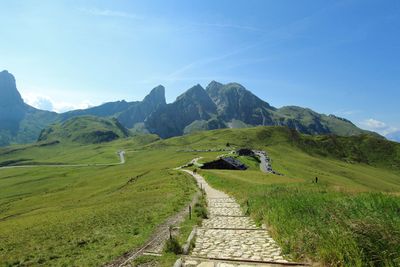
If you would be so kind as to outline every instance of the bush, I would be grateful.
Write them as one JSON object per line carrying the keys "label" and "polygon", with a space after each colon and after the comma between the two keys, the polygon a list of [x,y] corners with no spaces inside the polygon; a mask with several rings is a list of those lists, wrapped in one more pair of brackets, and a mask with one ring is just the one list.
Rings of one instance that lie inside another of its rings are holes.
{"label": "bush", "polygon": [[208,217],[208,215],[206,207],[199,203],[196,203],[194,209],[195,214],[196,212],[197,217],[204,219],[207,219]]}
{"label": "bush", "polygon": [[168,239],[166,243],[164,251],[168,253],[173,253],[177,255],[182,253],[182,249],[181,245],[180,245],[178,240],[174,237],[173,237],[169,239]]}
{"label": "bush", "polygon": [[198,218],[204,219],[208,219],[207,204],[205,197],[204,198],[205,193],[204,189],[202,189],[202,193],[201,197],[200,197],[198,202],[195,204],[194,208],[194,212]]}

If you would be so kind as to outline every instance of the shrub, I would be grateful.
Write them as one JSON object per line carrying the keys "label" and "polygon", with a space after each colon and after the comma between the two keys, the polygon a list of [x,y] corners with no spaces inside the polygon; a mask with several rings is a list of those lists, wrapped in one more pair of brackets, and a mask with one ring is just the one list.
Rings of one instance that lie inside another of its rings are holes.
{"label": "shrub", "polygon": [[168,253],[173,253],[177,255],[182,253],[182,248],[178,241],[175,237],[171,237],[171,238],[167,240],[164,251]]}

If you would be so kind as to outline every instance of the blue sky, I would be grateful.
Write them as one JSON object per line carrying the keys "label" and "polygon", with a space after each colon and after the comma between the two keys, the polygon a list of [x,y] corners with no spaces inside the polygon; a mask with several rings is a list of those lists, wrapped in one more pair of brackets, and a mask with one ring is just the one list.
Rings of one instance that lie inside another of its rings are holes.
{"label": "blue sky", "polygon": [[266,0],[228,1],[216,0],[210,1],[38,1],[2,1],[0,11],[0,69],[7,69],[16,76],[18,88],[26,101],[38,107],[61,111],[117,100],[140,100],[154,87],[160,84],[166,86],[168,102],[172,101],[185,90],[198,83],[205,87],[211,80],[240,83],[273,106],[296,105],[310,108],[322,113],[333,114],[348,118],[361,127],[384,133],[392,132],[400,129],[399,101],[400,97],[400,1],[359,0],[331,1],[270,1]]}

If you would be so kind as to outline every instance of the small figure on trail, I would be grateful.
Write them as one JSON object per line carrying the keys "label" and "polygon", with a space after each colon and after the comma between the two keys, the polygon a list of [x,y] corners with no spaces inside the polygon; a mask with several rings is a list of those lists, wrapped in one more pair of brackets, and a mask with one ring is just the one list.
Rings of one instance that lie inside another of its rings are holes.
{"label": "small figure on trail", "polygon": [[197,173],[197,168],[196,168],[192,171],[195,173]]}
{"label": "small figure on trail", "polygon": [[315,183],[318,183],[318,177],[315,177]]}

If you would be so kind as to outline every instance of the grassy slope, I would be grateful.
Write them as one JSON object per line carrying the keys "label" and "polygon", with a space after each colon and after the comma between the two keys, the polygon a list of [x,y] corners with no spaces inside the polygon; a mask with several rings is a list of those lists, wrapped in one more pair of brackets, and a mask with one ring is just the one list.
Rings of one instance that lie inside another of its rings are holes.
{"label": "grassy slope", "polygon": [[58,114],[54,112],[45,111],[36,109],[27,105],[25,107],[25,113],[23,118],[19,123],[17,132],[13,134],[10,130],[0,130],[0,147],[8,145],[17,144],[25,144],[30,143],[36,141],[42,129],[55,122],[58,120]]}
{"label": "grassy slope", "polygon": [[[211,184],[232,194],[243,204],[249,199],[251,206],[250,213],[260,222],[266,222],[270,225],[272,232],[285,251],[298,259],[311,259],[334,265],[345,263],[352,265],[369,260],[374,253],[382,258],[381,251],[394,252],[380,243],[368,241],[377,239],[376,234],[383,234],[382,241],[394,249],[398,249],[399,199],[391,195],[373,194],[369,191],[382,191],[397,194],[400,190],[400,172],[397,164],[399,147],[393,143],[384,143],[386,149],[377,151],[374,158],[368,155],[369,148],[375,141],[362,138],[347,144],[349,139],[338,140],[348,150],[345,154],[329,149],[332,137],[311,137],[294,135],[292,131],[278,127],[257,127],[259,128],[212,131],[158,141],[142,146],[142,142],[152,142],[154,137],[141,137],[140,141],[133,139],[126,139],[101,145],[77,146],[62,144],[24,149],[8,153],[9,148],[1,150],[0,162],[21,158],[31,158],[33,162],[118,162],[115,152],[121,149],[127,150],[127,164],[113,167],[88,167],[69,170],[65,169],[43,168],[24,170],[0,170],[0,262],[24,262],[35,265],[41,262],[46,265],[99,265],[142,243],[156,225],[183,205],[193,190],[192,180],[169,169],[199,156],[210,159],[226,152],[176,152],[185,149],[223,149],[229,141],[231,145],[264,149],[271,155],[274,169],[286,175],[278,176],[260,173],[252,161],[247,159],[251,169],[245,172],[217,171],[203,172]],[[360,244],[369,244],[369,254],[360,254]],[[321,179],[318,186],[310,182],[316,175]],[[347,239],[337,239],[342,236],[353,238]],[[357,158],[364,163],[354,163]],[[349,254],[344,255],[344,248]]]}
{"label": "grassy slope", "polygon": [[316,184],[300,182],[289,178],[276,177],[272,175],[247,175],[239,174],[233,175],[227,171],[223,173],[219,171],[201,171],[207,180],[215,187],[226,191],[237,198],[247,211],[246,204],[248,200],[250,215],[258,222],[267,224],[273,236],[281,246],[285,254],[290,255],[294,260],[320,262],[325,266],[398,266],[400,254],[400,216],[398,212],[400,205],[400,198],[391,195],[373,192],[354,193],[341,191],[324,183],[316,185]]}
{"label": "grassy slope", "polygon": [[[225,191],[234,196],[244,205],[249,201],[250,205],[250,214],[260,223],[268,223],[272,233],[287,254],[298,260],[320,261],[323,265],[342,266],[363,266],[367,265],[384,266],[399,265],[400,252],[400,199],[396,195],[400,193],[399,148],[399,144],[380,140],[366,136],[346,138],[301,136],[283,128],[255,128],[243,130],[226,130],[205,133],[164,141],[169,144],[182,145],[189,145],[194,148],[222,145],[228,142],[241,146],[265,149],[271,156],[274,169],[286,175],[282,176],[261,173],[252,166],[249,171],[202,170],[208,181],[214,186]],[[312,182],[316,176],[320,177],[318,185]]]}
{"label": "grassy slope", "polygon": [[0,171],[0,263],[11,264],[58,266],[65,265],[88,266],[97,266],[105,263],[142,244],[148,237],[155,227],[186,204],[193,193],[195,184],[190,177],[170,169],[185,163],[196,156],[195,152],[178,154],[169,149],[157,150],[144,149],[140,143],[154,139],[150,136],[117,141],[101,145],[77,146],[66,144],[22,149],[0,156],[0,161],[16,158],[33,158],[35,162],[57,162],[70,163],[89,162],[118,162],[116,151],[122,149],[126,151],[127,164],[108,167],[88,167],[76,168],[42,167],[26,169],[4,169]]}
{"label": "grassy slope", "polygon": [[[258,127],[246,129],[227,129],[204,132],[182,137],[172,138],[149,145],[155,148],[173,146],[188,149],[224,148],[227,143],[237,147],[248,147],[266,150],[272,158],[273,168],[284,175],[287,179],[291,179],[295,181],[312,182],[317,175],[321,182],[344,191],[369,191],[400,192],[400,144],[378,139],[368,136],[342,138],[329,136],[311,136],[301,135],[286,128],[280,127]],[[264,177],[268,174],[259,173],[253,166],[250,170],[241,174],[248,179],[252,176]],[[225,176],[237,175],[235,171]],[[279,181],[282,177],[273,176]]]}
{"label": "grassy slope", "polygon": [[70,141],[87,144],[99,143],[108,141],[112,141],[119,138],[127,137],[129,134],[128,130],[123,127],[116,119],[101,118],[92,116],[82,116],[80,117],[75,117],[61,123],[54,124],[42,131],[39,137],[39,141],[52,141],[56,140],[61,141]]}
{"label": "grassy slope", "polygon": [[349,121],[326,115],[317,113],[309,109],[295,106],[285,106],[274,112],[279,115],[285,117],[285,118],[299,121],[301,124],[309,128],[311,125],[315,124],[315,121],[319,121],[323,126],[329,129],[332,133],[340,135],[347,136],[362,134],[367,132],[357,127]]}

